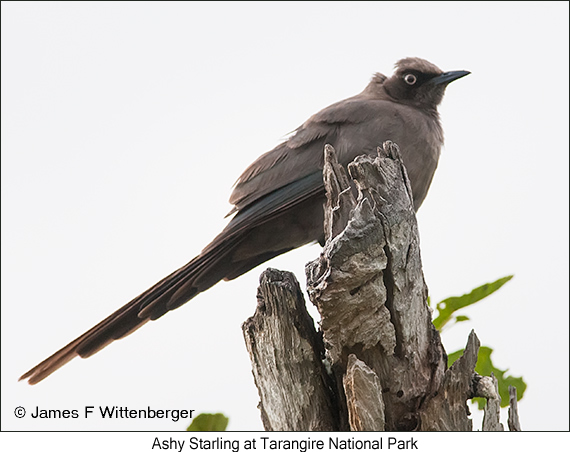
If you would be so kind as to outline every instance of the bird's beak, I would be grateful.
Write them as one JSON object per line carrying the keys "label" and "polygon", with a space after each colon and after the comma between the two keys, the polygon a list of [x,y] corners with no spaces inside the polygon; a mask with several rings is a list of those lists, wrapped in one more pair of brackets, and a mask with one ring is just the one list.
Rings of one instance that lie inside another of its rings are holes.
{"label": "bird's beak", "polygon": [[471,73],[468,71],[460,70],[458,71],[453,71],[442,73],[442,74],[431,79],[430,82],[437,85],[442,84],[447,84]]}

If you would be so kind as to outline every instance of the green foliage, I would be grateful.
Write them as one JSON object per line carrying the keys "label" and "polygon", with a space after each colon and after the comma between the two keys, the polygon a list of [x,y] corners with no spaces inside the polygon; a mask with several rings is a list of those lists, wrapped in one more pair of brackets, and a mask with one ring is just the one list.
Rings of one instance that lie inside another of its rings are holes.
{"label": "green foliage", "polygon": [[[456,312],[485,298],[500,288],[514,276],[510,275],[476,288],[469,293],[458,297],[450,297],[436,304],[438,315],[433,321],[434,326],[441,332],[446,325],[453,320],[453,324],[469,320],[469,317],[462,315],[457,315]],[[492,372],[497,379],[502,408],[509,405],[509,399],[508,386],[514,386],[517,390],[517,399],[520,400],[525,392],[527,386],[522,377],[514,377],[506,374],[509,369],[501,370],[495,367],[492,362],[491,357],[493,349],[482,345],[479,350],[477,363],[475,369],[478,374],[485,376],[490,376]],[[448,355],[448,366],[450,366],[463,354],[464,348]],[[478,404],[479,409],[483,409],[487,400],[483,398],[476,398],[474,399]]]}
{"label": "green foliage", "polygon": [[[481,346],[479,350],[477,363],[474,370],[480,375],[489,376],[493,373],[498,381],[499,394],[501,398],[501,407],[505,407],[509,405],[509,397],[508,386],[514,386],[517,390],[517,401],[522,398],[527,386],[522,377],[514,377],[506,374],[509,369],[501,370],[495,367],[491,359],[491,355],[494,350],[489,347]],[[464,353],[464,348],[448,355],[448,366],[450,366]],[[478,403],[478,408],[481,409],[485,408],[486,399],[482,398],[472,399]]]}
{"label": "green foliage", "polygon": [[208,413],[201,413],[193,420],[186,430],[189,431],[225,431],[228,425],[229,419],[221,413],[210,414]]}
{"label": "green foliage", "polygon": [[490,295],[501,287],[513,277],[513,275],[509,275],[491,283],[488,283],[476,288],[469,293],[458,297],[451,297],[441,301],[437,304],[436,308],[438,312],[438,317],[433,320],[434,326],[441,332],[443,328],[450,320],[455,320],[455,323],[462,321],[468,320],[469,318],[465,316],[454,316],[454,313],[460,309],[473,304]]}

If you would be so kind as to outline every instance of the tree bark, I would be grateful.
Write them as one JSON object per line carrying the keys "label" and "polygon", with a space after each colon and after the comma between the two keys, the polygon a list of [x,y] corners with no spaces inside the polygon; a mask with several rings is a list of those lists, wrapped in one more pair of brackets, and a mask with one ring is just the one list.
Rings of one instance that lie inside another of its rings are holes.
{"label": "tree bark", "polygon": [[[333,147],[326,145],[323,175],[327,196],[324,227],[326,242],[320,257],[306,266],[308,295],[321,317],[319,333],[306,310],[302,294],[292,274],[271,269],[262,274],[258,291],[258,305],[255,315],[244,323],[243,329],[252,362],[254,378],[260,394],[260,407],[265,428],[269,430],[452,430],[473,430],[466,401],[491,385],[474,372],[479,345],[476,335],[472,332],[463,356],[447,370],[447,357],[438,333],[432,323],[421,263],[418,233],[410,185],[397,145],[387,141],[378,151],[378,157],[359,156],[348,167],[350,178],[338,163]],[[488,417],[488,427],[497,428],[494,418]],[[496,395],[484,393],[491,399]]]}
{"label": "tree bark", "polygon": [[385,431],[385,409],[382,394],[382,389],[380,381],[375,372],[353,354],[350,354],[348,360],[347,371],[343,378],[343,387],[346,397],[350,430],[355,431]]}
{"label": "tree bark", "polygon": [[513,386],[509,386],[509,393],[510,401],[508,413],[508,425],[510,431],[521,431],[521,429],[518,412],[517,393],[517,389]]}
{"label": "tree bark", "polygon": [[306,309],[304,300],[299,284],[292,273],[269,269],[261,274],[256,313],[244,323],[242,327],[251,359],[254,377],[260,394],[261,402],[259,406],[264,427],[269,431],[330,431],[338,429],[338,412],[334,393],[331,389],[332,381],[323,364],[324,351],[322,342]]}
{"label": "tree bark", "polygon": [[[321,327],[326,350],[338,383],[339,392],[342,392],[342,376],[346,373],[349,355],[353,354],[366,364],[379,378],[385,406],[385,421],[387,430],[413,430],[418,428],[418,409],[425,398],[439,387],[446,365],[446,357],[437,332],[431,322],[431,317],[427,303],[427,291],[421,267],[418,234],[409,181],[396,144],[386,143],[374,160],[368,156],[359,157],[347,167],[358,192],[356,200],[344,178],[335,176],[345,171],[338,163],[331,147],[326,148],[324,175],[325,185],[330,187],[326,211],[334,212],[325,219],[325,231],[340,231],[337,236],[330,235],[320,257],[307,265],[307,284],[309,296],[321,314]],[[328,225],[329,218],[333,225]]]}
{"label": "tree bark", "polygon": [[504,427],[502,423],[500,423],[500,412],[501,398],[498,391],[498,381],[492,373],[490,379],[491,381],[489,387],[490,391],[483,394],[487,394],[487,402],[484,409],[483,426],[483,431],[504,431]]}

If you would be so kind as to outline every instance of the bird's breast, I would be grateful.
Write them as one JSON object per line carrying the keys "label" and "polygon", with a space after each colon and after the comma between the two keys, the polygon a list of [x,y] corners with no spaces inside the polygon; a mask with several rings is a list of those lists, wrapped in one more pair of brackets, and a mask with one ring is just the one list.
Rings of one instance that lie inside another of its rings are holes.
{"label": "bird's breast", "polygon": [[364,153],[374,155],[377,149],[384,141],[389,140],[398,144],[405,165],[411,182],[416,211],[424,200],[436,169],[443,141],[443,133],[438,118],[401,106],[397,106],[388,110],[384,109],[376,116],[367,121],[355,124],[345,123],[339,129],[337,136],[336,143],[331,143],[336,148],[339,161],[345,165],[352,161],[355,157]]}

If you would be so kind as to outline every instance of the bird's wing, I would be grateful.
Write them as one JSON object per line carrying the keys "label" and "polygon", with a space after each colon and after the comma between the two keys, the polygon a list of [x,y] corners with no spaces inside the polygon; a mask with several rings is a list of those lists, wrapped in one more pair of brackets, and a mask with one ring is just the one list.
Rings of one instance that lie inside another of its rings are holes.
{"label": "bird's wing", "polygon": [[345,125],[352,125],[364,123],[376,117],[379,109],[386,106],[387,101],[366,99],[359,95],[333,104],[313,116],[297,129],[289,139],[272,150],[264,154],[249,166],[239,178],[230,198],[230,202],[236,206],[231,213],[241,210],[267,194],[313,173],[322,171],[324,146],[327,142],[333,145],[339,133],[339,128]]}
{"label": "bird's wing", "polygon": [[287,142],[290,147],[295,149],[300,148],[310,143],[315,140],[327,135],[327,132],[333,127],[344,124],[357,124],[373,119],[377,111],[378,106],[380,101],[370,100],[359,95],[333,104],[317,113],[296,130],[294,135]]}

